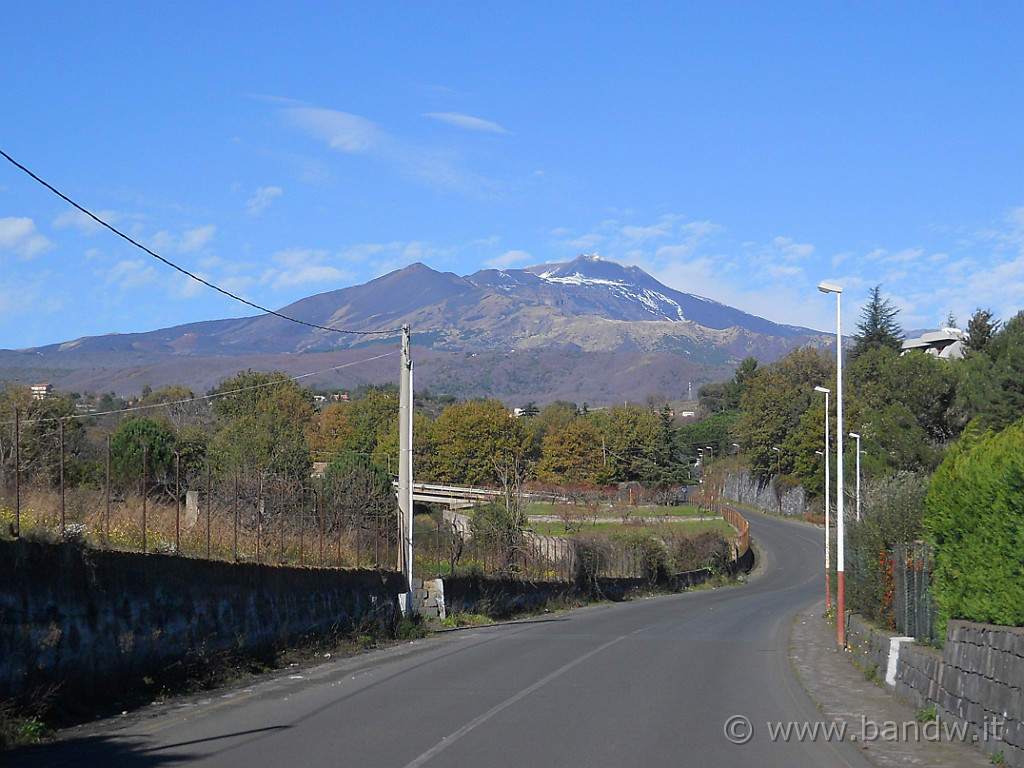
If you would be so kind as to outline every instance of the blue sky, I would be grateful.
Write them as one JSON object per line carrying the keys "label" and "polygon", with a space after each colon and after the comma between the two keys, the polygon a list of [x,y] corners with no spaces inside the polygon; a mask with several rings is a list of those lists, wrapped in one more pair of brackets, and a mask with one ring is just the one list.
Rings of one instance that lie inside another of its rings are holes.
{"label": "blue sky", "polygon": [[[483,267],[521,267],[592,254],[644,269],[666,284],[776,321],[835,331],[835,301],[815,289],[822,279],[843,285],[843,330],[852,332],[871,287],[880,284],[907,329],[939,327],[951,311],[963,326],[979,306],[1006,320],[1024,307],[1024,2],[462,2],[428,3],[40,2],[7,5],[0,34],[0,149],[78,202],[166,258],[264,307],[279,308],[305,296],[357,284],[418,261],[465,276]],[[0,157],[0,348],[23,348],[105,333],[143,331],[192,321],[248,315],[254,311],[184,277],[91,222]]]}

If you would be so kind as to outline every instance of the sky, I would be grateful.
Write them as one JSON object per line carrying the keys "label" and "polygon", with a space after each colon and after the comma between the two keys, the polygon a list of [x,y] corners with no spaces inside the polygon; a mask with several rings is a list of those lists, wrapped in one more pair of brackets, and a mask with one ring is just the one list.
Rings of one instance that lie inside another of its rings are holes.
{"label": "sky", "polygon": [[[6,5],[0,33],[0,150],[81,206],[175,265],[260,306],[278,309],[307,296],[355,285],[417,262],[455,274],[566,261],[584,253],[642,268],[671,288],[709,298],[774,321],[835,332],[836,300],[816,290],[821,280],[842,285],[842,330],[853,333],[872,288],[879,285],[904,329],[939,329],[951,315],[963,327],[978,308],[1005,320],[1024,308],[1024,1],[980,2],[570,2],[158,2],[38,2]],[[100,334],[153,330],[189,322],[253,315],[254,310],[194,281],[97,224],[0,156],[0,349],[26,348]]]}

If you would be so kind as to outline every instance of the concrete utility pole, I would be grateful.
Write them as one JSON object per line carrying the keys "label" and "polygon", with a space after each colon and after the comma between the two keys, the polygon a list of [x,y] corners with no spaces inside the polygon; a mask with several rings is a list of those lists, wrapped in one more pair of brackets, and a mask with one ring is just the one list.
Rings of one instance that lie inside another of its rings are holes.
{"label": "concrete utility pole", "polygon": [[405,575],[409,591],[404,608],[407,612],[411,607],[413,568],[413,367],[411,355],[411,328],[408,323],[402,326],[402,346],[400,376],[400,443],[398,497],[399,513],[398,517],[399,535],[398,569]]}

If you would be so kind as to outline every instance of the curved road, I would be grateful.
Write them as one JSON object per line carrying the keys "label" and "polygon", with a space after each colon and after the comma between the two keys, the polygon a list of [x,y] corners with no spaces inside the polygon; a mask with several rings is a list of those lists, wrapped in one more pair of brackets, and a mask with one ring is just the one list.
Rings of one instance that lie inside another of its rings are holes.
{"label": "curved road", "polygon": [[12,760],[12,765],[139,766],[350,766],[488,766],[683,766],[750,765],[783,767],[870,766],[854,746],[820,737],[816,741],[770,737],[768,723],[813,723],[822,719],[794,675],[786,652],[794,615],[822,597],[822,532],[804,524],[751,514],[751,531],[764,557],[747,585],[588,608],[548,618],[448,633],[213,694],[160,705],[74,733],[60,745]]}

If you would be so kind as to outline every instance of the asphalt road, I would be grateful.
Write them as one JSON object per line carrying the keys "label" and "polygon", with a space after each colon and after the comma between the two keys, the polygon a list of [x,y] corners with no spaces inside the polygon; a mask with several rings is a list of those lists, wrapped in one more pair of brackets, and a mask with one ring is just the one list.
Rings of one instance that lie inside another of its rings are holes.
{"label": "asphalt road", "polygon": [[853,745],[836,740],[784,738],[768,725],[824,721],[794,676],[786,650],[795,614],[822,597],[822,532],[801,523],[751,515],[751,529],[763,558],[748,584],[582,609],[552,617],[447,633],[213,694],[159,705],[74,732],[61,744],[13,759],[11,765],[137,766],[194,765],[217,766],[431,766],[691,766],[744,765],[785,768],[870,765]]}

